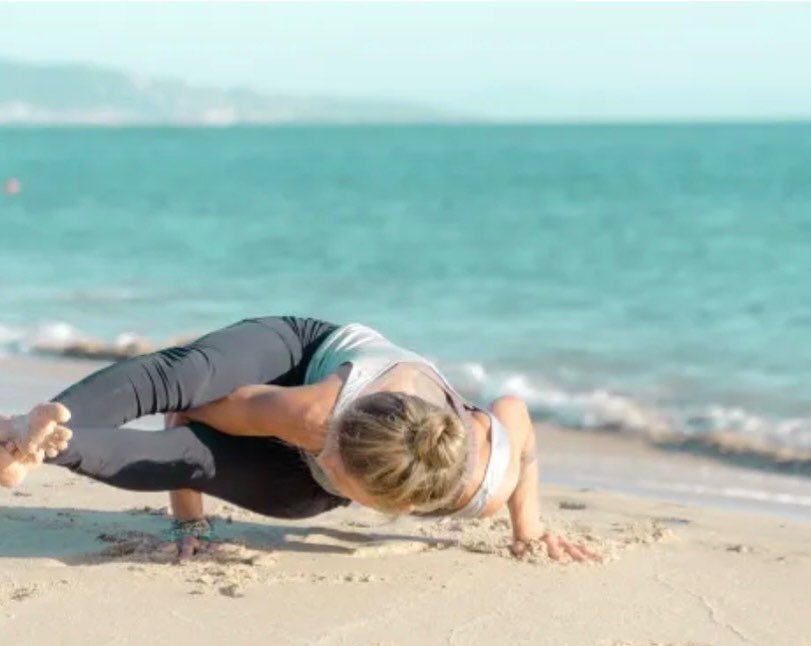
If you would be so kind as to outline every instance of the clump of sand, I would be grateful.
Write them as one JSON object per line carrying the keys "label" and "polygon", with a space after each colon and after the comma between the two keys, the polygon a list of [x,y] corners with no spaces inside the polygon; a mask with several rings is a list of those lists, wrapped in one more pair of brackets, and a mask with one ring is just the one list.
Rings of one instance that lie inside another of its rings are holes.
{"label": "clump of sand", "polygon": [[[562,562],[552,559],[544,542],[534,540],[528,547],[527,553],[520,557],[515,556],[511,550],[510,523],[507,518],[498,517],[491,519],[462,520],[447,518],[433,522],[420,528],[422,535],[436,537],[436,547],[447,547],[453,544],[466,551],[497,556],[536,565],[550,565]],[[638,546],[650,545],[675,539],[674,533],[662,523],[656,520],[648,520],[614,524],[608,532],[596,530],[588,525],[556,518],[544,518],[544,525],[548,533],[565,537],[572,542],[581,544],[600,555],[603,562],[616,560],[622,551]]]}
{"label": "clump of sand", "polygon": [[173,542],[152,534],[136,531],[117,531],[100,534],[97,539],[108,544],[96,554],[95,558],[100,561],[125,561],[131,564],[129,570],[166,577],[167,571],[162,566],[156,571],[155,566],[173,565],[177,568],[169,574],[182,578],[191,585],[190,594],[200,594],[216,591],[225,596],[234,597],[242,596],[246,587],[251,584],[263,582],[278,561],[275,555],[266,551],[255,550],[241,544],[232,542],[214,543],[209,551],[179,561],[177,547]]}

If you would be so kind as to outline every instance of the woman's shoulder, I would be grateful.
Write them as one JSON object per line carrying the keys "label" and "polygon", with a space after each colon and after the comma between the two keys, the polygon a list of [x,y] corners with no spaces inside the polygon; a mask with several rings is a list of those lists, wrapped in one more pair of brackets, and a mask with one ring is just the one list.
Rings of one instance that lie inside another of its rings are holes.
{"label": "woman's shoulder", "polygon": [[529,415],[529,411],[526,402],[518,396],[512,395],[504,395],[492,401],[489,407],[490,411],[508,428],[515,422],[521,423],[526,422]]}

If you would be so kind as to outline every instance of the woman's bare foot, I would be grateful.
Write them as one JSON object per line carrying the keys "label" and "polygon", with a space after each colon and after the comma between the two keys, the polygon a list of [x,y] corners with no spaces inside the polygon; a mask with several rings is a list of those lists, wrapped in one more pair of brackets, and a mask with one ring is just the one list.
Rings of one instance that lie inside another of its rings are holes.
{"label": "woman's bare foot", "polygon": [[0,486],[14,487],[20,484],[27,474],[29,468],[40,465],[45,457],[53,457],[66,448],[72,435],[71,431],[62,425],[70,419],[70,413],[67,408],[57,403],[45,403],[34,407],[28,416],[0,417]]}

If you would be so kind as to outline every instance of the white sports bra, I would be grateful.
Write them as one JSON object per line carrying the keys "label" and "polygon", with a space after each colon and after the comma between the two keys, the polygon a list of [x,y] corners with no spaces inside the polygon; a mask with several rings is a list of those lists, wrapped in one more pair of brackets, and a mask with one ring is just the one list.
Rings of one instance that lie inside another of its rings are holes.
{"label": "white sports bra", "polygon": [[[415,363],[424,365],[442,381],[442,386],[456,409],[481,410],[468,402],[455,391],[433,363],[417,354],[395,345],[373,329],[354,323],[339,327],[324,340],[314,353],[305,375],[305,384],[311,384],[322,380],[345,364],[350,364],[350,371],[334,405],[332,416],[337,417],[369,384],[399,363]],[[491,453],[482,482],[468,503],[452,515],[468,517],[478,517],[492,498],[505,475],[510,460],[510,445],[506,430],[496,417],[486,411],[480,411],[487,414],[490,420]],[[334,495],[339,495],[312,453],[304,452],[304,457],[313,476],[320,486]],[[475,451],[469,450],[471,460],[475,459]]]}

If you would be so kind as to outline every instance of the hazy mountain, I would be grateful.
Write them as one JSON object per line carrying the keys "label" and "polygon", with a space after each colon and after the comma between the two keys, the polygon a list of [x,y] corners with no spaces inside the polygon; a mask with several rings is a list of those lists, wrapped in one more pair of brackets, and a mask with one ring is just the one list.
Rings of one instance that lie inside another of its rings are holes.
{"label": "hazy mountain", "polygon": [[247,88],[219,89],[192,86],[180,80],[156,80],[101,67],[73,64],[35,65],[0,60],[0,124],[91,124],[96,125],[151,124],[227,125],[240,123],[251,124],[293,122],[344,123],[362,122],[371,123],[454,121],[453,116],[425,107],[392,101],[275,95],[264,94]]}

